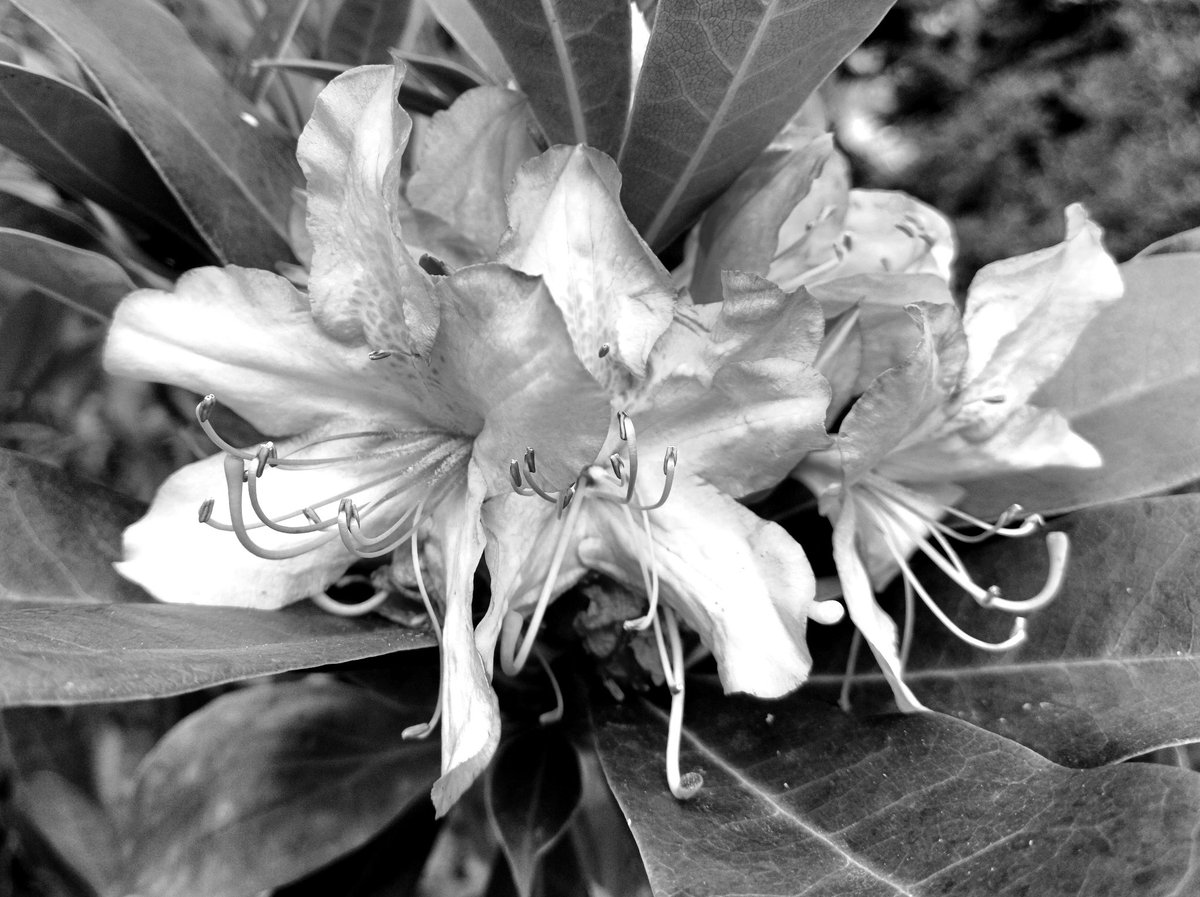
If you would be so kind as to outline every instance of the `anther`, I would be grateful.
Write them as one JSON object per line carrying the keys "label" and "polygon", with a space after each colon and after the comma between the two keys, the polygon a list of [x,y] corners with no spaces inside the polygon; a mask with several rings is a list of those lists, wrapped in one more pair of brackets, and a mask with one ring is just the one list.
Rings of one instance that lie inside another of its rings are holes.
{"label": "anther", "polygon": [[628,414],[623,411],[619,411],[617,417],[620,438],[624,441],[628,440],[627,430]]}
{"label": "anther", "polygon": [[663,464],[663,472],[664,476],[670,476],[674,471],[677,465],[678,457],[676,446],[669,446],[665,452]]}
{"label": "anther", "polygon": [[614,474],[619,481],[623,481],[623,468],[624,462],[622,456],[617,452],[613,452],[610,456],[609,461]]}
{"label": "anther", "polygon": [[216,398],[214,394],[210,394],[205,396],[202,400],[196,407],[196,416],[199,422],[204,423],[208,421],[212,410],[216,403]]}
{"label": "anther", "polygon": [[435,276],[446,276],[449,272],[444,262],[438,258],[427,253],[421,255],[418,261],[419,266],[428,274]]}
{"label": "anther", "polygon": [[377,349],[369,352],[368,359],[372,361],[376,361],[388,358],[393,354],[391,351],[382,349]]}
{"label": "anther", "polygon": [[578,482],[575,482],[562,493],[559,505],[559,517],[564,512],[571,503],[576,494]]}
{"label": "anther", "polygon": [[528,447],[524,456],[525,466],[530,473],[536,473],[536,458],[534,449],[532,447]]}
{"label": "anther", "polygon": [[981,401],[990,404],[1003,404],[1008,400],[1005,394],[993,394],[982,398]]}
{"label": "anther", "polygon": [[352,498],[342,498],[339,504],[338,516],[345,522],[347,527],[354,525],[361,525],[360,515],[357,507]]}
{"label": "anther", "polygon": [[600,347],[598,353],[598,357],[603,358],[609,354],[610,350],[610,343],[603,343]]}
{"label": "anther", "polygon": [[201,524],[208,523],[215,505],[215,499],[210,498],[201,503],[198,515],[198,519]]}
{"label": "anther", "polygon": [[894,225],[896,229],[912,239],[916,238],[917,234],[909,222],[905,220]]}
{"label": "anther", "polygon": [[847,251],[852,251],[853,247],[853,235],[848,231],[842,235],[842,244]]}
{"label": "anther", "polygon": [[260,445],[256,453],[257,466],[255,474],[256,478],[261,478],[268,464],[277,457],[277,452],[273,442],[268,441]]}
{"label": "anther", "polygon": [[522,480],[519,462],[515,459],[511,459],[509,467],[509,477],[514,490],[518,492],[522,491]]}

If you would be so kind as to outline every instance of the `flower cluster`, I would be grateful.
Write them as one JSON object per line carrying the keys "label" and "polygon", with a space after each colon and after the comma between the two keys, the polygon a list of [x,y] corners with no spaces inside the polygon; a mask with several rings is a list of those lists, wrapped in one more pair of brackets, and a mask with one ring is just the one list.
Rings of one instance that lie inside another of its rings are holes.
{"label": "flower cluster", "polygon": [[[1065,243],[981,271],[961,316],[948,291],[951,228],[935,211],[904,195],[852,190],[828,136],[790,127],[706,214],[690,236],[685,264],[668,272],[625,217],[615,163],[589,146],[534,146],[524,97],[503,88],[477,87],[433,119],[418,151],[406,154],[411,122],[395,101],[400,70],[374,65],[343,74],[324,90],[300,142],[312,255],[305,292],[277,273],[231,267],[189,271],[171,291],[141,290],[123,300],[106,346],[106,365],[112,373],[176,384],[206,395],[196,417],[219,453],[181,469],[164,484],[146,516],[127,531],[121,571],[163,601],[276,608],[308,597],[335,613],[368,613],[389,597],[386,590],[361,605],[341,605],[326,592],[358,559],[386,558],[415,581],[441,645],[439,712],[410,733],[425,736],[440,719],[443,762],[433,801],[444,813],[487,765],[500,737],[493,664],[515,674],[531,658],[547,605],[593,570],[645,595],[646,611],[625,626],[650,631],[673,699],[667,773],[672,791],[685,798],[699,783],[677,768],[685,669],[680,622],[713,654],[725,690],[778,698],[803,684],[810,673],[807,622],[837,623],[843,603],[821,599],[803,545],[741,503],[794,476],[814,493],[831,523],[841,598],[907,711],[922,708],[902,678],[904,647],[873,593],[895,575],[941,615],[907,563],[919,551],[982,604],[1024,617],[1052,598],[1066,563],[1064,537],[1050,536],[1050,580],[1042,594],[1018,601],[972,582],[951,541],[1031,532],[1039,522],[1014,509],[992,524],[956,512],[964,482],[1011,469],[1100,463],[1096,452],[1054,412],[1029,404],[1098,308],[1120,295],[1120,279],[1081,208],[1069,208]],[[218,398],[272,439],[247,447],[231,444],[212,423]],[[491,576],[490,605],[478,621],[472,615],[474,575],[482,560]],[[943,521],[975,523],[976,535]]]}

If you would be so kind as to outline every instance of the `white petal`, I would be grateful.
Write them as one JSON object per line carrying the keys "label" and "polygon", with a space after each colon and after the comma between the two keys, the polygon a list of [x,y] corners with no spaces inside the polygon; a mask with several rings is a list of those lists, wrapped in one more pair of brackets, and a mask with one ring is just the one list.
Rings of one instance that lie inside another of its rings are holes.
{"label": "white petal", "polygon": [[213,393],[264,432],[275,436],[297,433],[336,418],[384,418],[397,426],[415,414],[408,391],[389,374],[395,367],[369,361],[366,347],[349,347],[331,338],[313,322],[307,300],[285,279],[266,271],[233,267],[193,269],[182,276],[173,292],[140,289],[119,304],[104,350],[105,369],[117,375],[169,383],[203,393]]}

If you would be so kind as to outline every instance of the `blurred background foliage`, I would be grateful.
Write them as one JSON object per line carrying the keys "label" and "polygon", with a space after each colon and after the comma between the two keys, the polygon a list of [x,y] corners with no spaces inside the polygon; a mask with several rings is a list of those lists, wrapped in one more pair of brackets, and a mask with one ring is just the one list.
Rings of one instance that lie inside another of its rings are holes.
{"label": "blurred background foliage", "polygon": [[904,190],[936,206],[955,222],[960,240],[959,285],[986,262],[1050,245],[1061,238],[1063,206],[1082,201],[1106,230],[1108,249],[1122,261],[1156,240],[1200,224],[1200,3],[1181,0],[900,0],[867,43],[849,59],[828,94],[840,141],[855,159],[859,185]]}

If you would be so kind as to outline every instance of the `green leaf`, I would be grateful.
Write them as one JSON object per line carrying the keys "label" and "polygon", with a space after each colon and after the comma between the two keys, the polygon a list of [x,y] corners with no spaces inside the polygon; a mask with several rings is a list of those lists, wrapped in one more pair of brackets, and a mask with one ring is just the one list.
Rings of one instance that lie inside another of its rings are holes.
{"label": "green leaf", "polygon": [[[1200,596],[1194,586],[1200,556],[1200,494],[1130,502],[1068,515],[1051,528],[1069,534],[1072,553],[1062,591],[1050,606],[1027,617],[1027,642],[1002,654],[985,653],[960,642],[918,605],[913,647],[904,679],[926,705],[1017,741],[1059,763],[1085,768],[1120,761],[1161,747],[1200,741],[1200,647],[1193,622],[1200,616]],[[978,584],[1000,586],[1007,599],[1036,595],[1046,577],[1046,548],[1037,536],[1016,540],[996,539],[962,556]],[[914,571],[954,622],[976,637],[996,642],[1009,636],[1014,619],[1005,613],[983,609],[927,563]],[[855,708],[864,712],[890,703],[890,694],[868,659],[856,680],[870,685],[850,691]],[[807,689],[837,689],[841,677],[814,676]]]}
{"label": "green leaf", "polygon": [[328,34],[326,55],[331,61],[353,65],[390,63],[389,51],[399,44],[409,17],[410,0],[344,0],[336,13]]}
{"label": "green leaf", "polygon": [[1048,513],[1101,504],[1171,489],[1200,477],[1200,416],[1192,410],[1200,407],[1200,310],[1195,284],[1200,276],[1200,253],[1180,253],[1139,258],[1120,266],[1126,285],[1125,297],[1102,311],[1086,330],[1058,374],[1036,393],[1033,404],[1059,409],[1071,423],[1072,428],[1099,448],[1105,466],[1091,470],[1048,468],[969,483],[965,508],[976,514],[995,515],[1014,502]]}
{"label": "green leaf", "polygon": [[504,85],[513,80],[513,76],[498,45],[489,32],[481,17],[472,6],[471,0],[425,0],[440,24],[463,50],[495,84]]}
{"label": "green leaf", "polygon": [[101,234],[81,218],[66,209],[38,204],[18,195],[0,190],[0,226],[45,237],[79,247],[93,247],[101,242]]}
{"label": "green leaf", "polygon": [[0,530],[5,534],[0,543],[0,607],[7,601],[68,602],[121,602],[146,600],[142,589],[118,576],[111,564],[121,557],[121,532],[144,512],[141,504],[97,485],[68,476],[57,469],[16,452],[0,449]]}
{"label": "green leaf", "polygon": [[181,722],[159,742],[139,767],[132,804],[125,894],[202,894],[208,897],[240,897],[285,884],[363,844],[409,808],[428,800],[429,790],[440,769],[437,741],[403,741],[400,733],[426,711],[422,707],[383,699],[368,691],[329,681],[310,680],[258,686],[220,697]]}
{"label": "green leaf", "polygon": [[755,158],[823,80],[875,27],[894,0],[860,0],[854,3],[826,0],[663,0],[658,5],[653,29],[637,87],[628,130],[619,161],[624,180],[623,198],[630,218],[653,248],[660,249],[670,244]]}
{"label": "green leaf", "polygon": [[488,815],[508,862],[514,884],[521,897],[530,897],[542,858],[566,831],[579,804],[582,786],[579,760],[575,749],[556,729],[530,731],[508,741],[499,750],[487,773],[485,792]]}
{"label": "green leaf", "polygon": [[631,39],[630,6],[627,0],[472,0],[475,7],[499,45],[520,86],[528,96],[536,118],[551,145],[559,143],[588,144],[615,157],[622,135],[629,103],[631,72]]}
{"label": "green leaf", "polygon": [[878,897],[960,895],[1184,894],[1200,888],[1200,875],[1192,862],[1194,830],[1200,820],[1200,775],[1189,770],[1144,764],[1080,771],[1062,768],[1009,740],[937,713],[859,721],[830,706],[799,697],[768,703],[689,686],[682,755],[682,769],[702,771],[705,785],[691,802],[677,802],[667,789],[662,770],[667,714],[641,700],[600,712],[597,738],[604,769],[637,839],[656,894],[700,897],[754,893],[813,897],[844,894]]}
{"label": "green leaf", "polygon": [[[334,617],[307,604],[278,611],[259,611],[240,608],[149,604],[61,604],[13,602],[0,604],[0,706],[58,705],[165,697],[253,677],[346,662],[434,645],[430,634],[406,629],[378,617],[351,619]],[[180,570],[180,576],[202,575],[202,571]]]}
{"label": "green leaf", "polygon": [[151,0],[15,0],[13,4],[65,43],[98,85],[110,105],[160,173],[200,233],[222,261],[273,270],[276,261],[293,261],[287,238],[293,188],[303,184],[291,139],[281,128],[264,119],[226,83],[203,54],[190,41],[179,22]]}
{"label": "green leaf", "polygon": [[0,227],[0,270],[24,279],[44,294],[76,310],[102,321],[110,321],[119,300],[136,288],[135,284],[115,261],[97,253],[77,248],[40,236]]}
{"label": "green leaf", "polygon": [[148,230],[169,235],[195,255],[205,259],[209,254],[179,205],[133,139],[105,106],[71,84],[15,66],[0,64],[0,144],[29,161],[50,183],[92,200]]}

